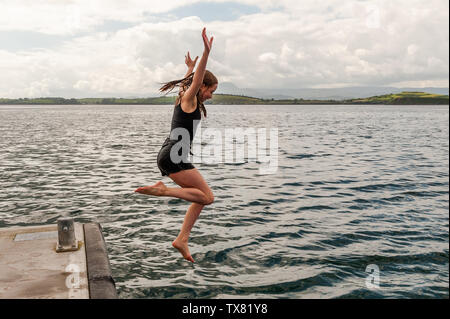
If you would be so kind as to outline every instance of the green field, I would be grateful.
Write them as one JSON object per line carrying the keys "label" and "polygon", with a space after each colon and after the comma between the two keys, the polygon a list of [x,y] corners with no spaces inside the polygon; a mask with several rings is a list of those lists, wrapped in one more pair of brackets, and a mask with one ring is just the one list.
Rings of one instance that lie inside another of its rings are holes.
{"label": "green field", "polygon": [[428,104],[449,104],[449,95],[443,95],[433,94],[422,92],[403,92],[401,93],[378,96],[368,97],[370,98],[356,99],[348,100],[349,103],[356,104],[377,104],[398,105],[415,104],[413,105]]}

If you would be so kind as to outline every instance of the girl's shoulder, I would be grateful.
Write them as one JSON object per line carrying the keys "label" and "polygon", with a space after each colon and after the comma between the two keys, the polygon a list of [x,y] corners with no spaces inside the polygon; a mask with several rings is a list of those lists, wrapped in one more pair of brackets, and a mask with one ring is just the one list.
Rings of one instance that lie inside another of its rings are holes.
{"label": "girl's shoulder", "polygon": [[176,108],[178,105],[184,113],[193,113],[198,108],[197,97],[194,98],[193,104],[183,100],[181,94],[177,100],[176,104]]}

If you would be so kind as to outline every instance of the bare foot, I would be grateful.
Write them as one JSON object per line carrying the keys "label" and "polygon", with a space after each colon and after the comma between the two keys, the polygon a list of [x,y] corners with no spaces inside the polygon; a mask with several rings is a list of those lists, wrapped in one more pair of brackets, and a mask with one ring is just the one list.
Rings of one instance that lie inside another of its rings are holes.
{"label": "bare foot", "polygon": [[172,246],[178,250],[183,256],[186,260],[190,261],[193,263],[195,262],[190,253],[189,250],[188,246],[187,241],[185,241],[179,240],[178,238],[173,241]]}
{"label": "bare foot", "polygon": [[143,194],[158,196],[162,196],[165,195],[165,192],[167,188],[163,182],[160,181],[155,184],[151,186],[141,187],[138,188],[134,191]]}

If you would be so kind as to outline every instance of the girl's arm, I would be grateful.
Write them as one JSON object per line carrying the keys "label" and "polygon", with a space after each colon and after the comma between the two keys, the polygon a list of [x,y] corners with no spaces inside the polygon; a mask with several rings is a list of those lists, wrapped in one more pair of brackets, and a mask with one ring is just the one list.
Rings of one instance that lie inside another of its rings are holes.
{"label": "girl's arm", "polygon": [[[198,55],[194,60],[191,59],[189,51],[188,51],[186,56],[185,54],[185,63],[188,68],[188,69],[184,77],[185,78],[190,75],[193,71],[195,67],[196,63],[198,59]],[[180,87],[179,93],[181,93],[184,91],[183,87]]]}
{"label": "girl's arm", "polygon": [[183,96],[182,100],[182,104],[184,105],[183,109],[190,110],[195,109],[196,105],[195,103],[195,98],[203,82],[204,75],[206,70],[206,66],[210,51],[212,46],[213,38],[208,39],[206,32],[206,28],[203,28],[202,32],[202,36],[204,44],[204,51],[196,70],[193,79],[192,83],[186,91]]}
{"label": "girl's arm", "polygon": [[183,77],[186,77],[192,73],[195,67],[196,63],[198,59],[198,55],[194,60],[191,59],[189,51],[188,51],[186,56],[185,57],[185,64],[187,65],[188,69],[186,75]]}

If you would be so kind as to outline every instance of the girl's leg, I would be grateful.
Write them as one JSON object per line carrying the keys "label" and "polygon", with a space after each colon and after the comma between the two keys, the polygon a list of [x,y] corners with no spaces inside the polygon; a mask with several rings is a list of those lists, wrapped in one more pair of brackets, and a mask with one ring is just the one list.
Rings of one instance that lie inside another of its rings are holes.
{"label": "girl's leg", "polygon": [[185,259],[194,262],[188,248],[188,241],[191,230],[201,211],[205,205],[211,204],[214,200],[214,195],[206,182],[198,170],[195,168],[193,169],[185,170],[168,175],[172,180],[182,188],[168,188],[161,182],[156,183],[155,185],[139,188],[135,191],[137,192],[150,195],[161,196],[169,196],[184,199],[193,202],[188,209],[182,226],[179,235],[172,244],[172,246],[178,249]]}
{"label": "girl's leg", "polygon": [[[179,234],[172,244],[173,247],[177,248],[186,260],[193,262],[195,261],[190,254],[188,246],[188,242],[191,230],[199,215],[205,205],[196,203],[192,203],[188,209],[182,226]],[[214,201],[214,197],[212,191],[198,170],[195,168],[168,175],[170,178],[184,189],[193,188],[199,189],[201,191],[206,195],[207,199],[206,203],[209,205]]]}
{"label": "girl's leg", "polygon": [[149,195],[174,197],[204,205],[208,205],[212,203],[214,199],[213,193],[197,169],[193,169],[185,170],[175,173],[169,175],[170,178],[181,187],[170,188],[160,181],[151,186],[141,187],[137,188],[135,192]]}
{"label": "girl's leg", "polygon": [[199,215],[204,206],[196,203],[192,203],[188,209],[184,219],[184,221],[179,234],[177,238],[173,241],[172,246],[178,249],[185,259],[189,261],[194,262],[194,260],[190,254],[188,244],[189,237],[191,230]]}
{"label": "girl's leg", "polygon": [[165,196],[178,198],[197,203],[205,205],[209,204],[209,200],[207,196],[200,190],[196,188],[183,188],[177,187],[173,188],[165,186],[163,182],[160,181],[155,184],[151,186],[140,187],[134,191],[136,192],[149,195],[160,196]]}

